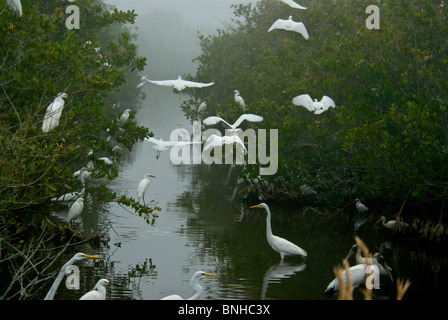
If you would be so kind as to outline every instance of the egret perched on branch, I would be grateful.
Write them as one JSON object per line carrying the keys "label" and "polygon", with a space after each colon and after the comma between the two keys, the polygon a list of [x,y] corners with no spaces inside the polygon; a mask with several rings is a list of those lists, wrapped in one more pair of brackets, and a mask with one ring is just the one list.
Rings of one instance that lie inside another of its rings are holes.
{"label": "egret perched on branch", "polygon": [[242,114],[235,122],[234,124],[231,124],[226,121],[220,117],[216,116],[212,116],[207,118],[202,121],[206,125],[213,125],[217,124],[221,122],[225,123],[228,127],[230,127],[232,132],[234,133],[243,121],[255,122],[259,122],[263,121],[263,117],[253,114]]}
{"label": "egret perched on branch", "polygon": [[99,257],[82,253],[76,253],[69,261],[62,266],[52,286],[45,297],[44,300],[53,300],[54,296],[59,285],[63,278],[66,273],[67,268],[72,265],[78,261],[85,259],[102,259]]}
{"label": "egret perched on branch", "polygon": [[120,126],[122,126],[128,121],[129,117],[129,112],[133,111],[130,109],[126,109],[122,114],[120,117],[119,122]]}
{"label": "egret perched on branch", "polygon": [[[369,269],[368,270],[369,264],[359,264],[348,268],[349,274],[349,278],[353,289],[358,287],[364,283],[365,283],[366,275],[368,275]],[[372,259],[372,265],[381,265],[388,273],[392,281],[393,280],[392,276],[389,269],[390,269],[385,261],[383,256],[379,253],[375,253]],[[339,282],[338,278],[331,281],[324,292],[324,296],[328,297],[332,296],[339,291]],[[347,279],[346,270],[343,270],[341,277],[341,281],[347,286]]]}
{"label": "egret perched on branch", "polygon": [[239,104],[242,110],[244,111],[245,109],[245,102],[243,98],[241,96],[238,90],[234,90],[234,101]]}
{"label": "egret perched on branch", "polygon": [[137,192],[138,201],[140,202],[140,199],[143,198],[143,202],[145,205],[144,195],[150,183],[150,177],[156,178],[156,177],[148,173],[144,176],[144,177],[139,183],[138,185]]}
{"label": "egret perched on branch", "polygon": [[195,293],[191,298],[185,299],[178,295],[171,295],[163,298],[160,300],[198,300],[203,292],[203,288],[201,284],[200,285],[200,280],[204,279],[206,277],[218,277],[218,275],[204,272],[205,271],[197,271],[192,277],[190,281],[190,285],[193,290]]}
{"label": "egret perched on branch", "polygon": [[44,117],[42,125],[42,132],[47,133],[55,128],[59,125],[59,122],[64,106],[65,103],[63,99],[68,97],[69,96],[65,93],[59,93],[55,99],[53,101],[47,108]]}
{"label": "egret perched on branch", "polygon": [[363,213],[367,212],[369,209],[362,203],[361,203],[360,199],[357,198],[356,201],[356,208],[358,211],[358,212],[362,214]]}
{"label": "egret perched on branch", "polygon": [[335,104],[333,100],[329,97],[324,95],[320,101],[316,99],[313,100],[308,94],[303,94],[293,98],[293,104],[299,106],[304,106],[308,111],[313,112],[316,114],[320,114],[328,110],[330,107],[335,108]]}
{"label": "egret perched on branch", "polygon": [[69,210],[68,214],[66,218],[66,222],[69,224],[72,224],[81,214],[84,207],[84,200],[81,196],[81,198],[78,198],[71,206]]}
{"label": "egret perched on branch", "polygon": [[22,5],[20,0],[7,0],[7,3],[9,7],[17,16],[21,17],[22,15]]}
{"label": "egret perched on branch", "polygon": [[[386,222],[386,218],[387,217],[383,216],[374,224],[374,226],[381,221],[383,226],[389,229],[395,230],[397,226],[397,221],[395,220],[391,220]],[[402,221],[400,221],[400,228],[409,228],[409,224]]]}
{"label": "egret perched on branch", "polygon": [[109,284],[109,280],[105,279],[100,279],[96,284],[93,290],[90,291],[81,296],[79,300],[106,300],[106,290],[105,285]]}
{"label": "egret perched on branch", "polygon": [[293,31],[299,33],[303,35],[305,39],[309,39],[309,35],[305,26],[302,22],[296,22],[292,20],[292,16],[289,16],[288,20],[280,19],[276,20],[268,30],[268,32],[269,32],[275,29],[283,29],[289,31]]}
{"label": "egret perched on branch", "polygon": [[304,7],[291,0],[278,0],[288,5],[293,8],[305,10],[307,8],[305,7]]}
{"label": "egret perched on branch", "polygon": [[271,228],[271,215],[269,207],[264,203],[260,203],[262,204],[252,206],[249,208],[256,208],[260,207],[265,209],[267,213],[266,226],[266,234],[268,243],[272,247],[274,251],[278,252],[281,256],[281,260],[283,260],[285,256],[296,255],[303,256],[304,258],[307,256],[307,252],[293,243],[283,238],[273,235]]}

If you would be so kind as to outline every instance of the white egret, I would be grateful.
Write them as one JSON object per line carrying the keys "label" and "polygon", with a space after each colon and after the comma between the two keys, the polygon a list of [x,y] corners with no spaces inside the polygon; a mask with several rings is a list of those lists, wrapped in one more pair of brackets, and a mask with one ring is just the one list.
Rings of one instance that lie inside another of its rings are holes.
{"label": "white egret", "polygon": [[193,142],[185,141],[166,141],[160,138],[161,139],[152,138],[154,137],[150,137],[148,138],[143,138],[147,141],[153,144],[153,148],[157,150],[156,159],[158,159],[162,151],[165,151],[174,146],[179,145],[183,145],[190,144]]}
{"label": "white egret", "polygon": [[236,143],[242,147],[245,153],[247,153],[247,150],[244,144],[244,143],[238,135],[224,136],[219,136],[215,134],[213,134],[208,137],[204,143],[204,146],[203,151],[209,152],[210,149],[216,147],[220,147],[224,145],[225,144],[232,144]]}
{"label": "white egret", "polygon": [[238,90],[234,90],[234,99],[236,103],[238,103],[243,111],[245,110],[245,102],[243,98],[241,96]]}
{"label": "white egret", "polygon": [[[396,220],[391,220],[386,222],[386,218],[385,216],[381,216],[381,217],[374,225],[374,226],[381,221],[383,226],[389,229],[395,230],[397,226]],[[402,221],[400,221],[400,228],[406,229],[404,228],[409,228],[409,224]]]}
{"label": "white egret", "polygon": [[335,108],[335,104],[333,100],[329,97],[324,95],[320,101],[316,99],[313,100],[308,94],[303,94],[293,98],[293,104],[299,106],[304,106],[308,111],[313,112],[316,114],[320,114],[328,110],[330,107]]}
{"label": "white egret", "polygon": [[52,286],[46,295],[44,299],[45,300],[53,300],[55,294],[59,285],[66,273],[67,268],[72,265],[78,261],[85,259],[102,259],[99,257],[82,253],[76,253],[69,261],[62,266]]}
{"label": "white egret", "polygon": [[190,281],[190,285],[193,290],[195,293],[191,298],[185,299],[178,295],[171,295],[163,298],[160,300],[198,300],[203,292],[203,288],[201,284],[200,285],[200,280],[204,279],[206,277],[218,277],[218,275],[204,272],[205,271],[197,271],[192,277]]}
{"label": "white egret", "polygon": [[65,93],[60,93],[47,108],[44,117],[42,125],[42,132],[47,133],[55,128],[59,125],[59,121],[64,107],[65,102],[63,99],[68,97],[69,96]]}
{"label": "white egret", "polygon": [[161,86],[169,86],[173,87],[179,91],[181,91],[188,87],[195,88],[199,88],[208,87],[214,85],[214,82],[207,83],[203,83],[184,80],[179,75],[177,80],[145,80],[147,81],[154,84]]}
{"label": "white egret", "polygon": [[307,185],[305,184],[301,186],[300,185],[300,189],[304,196],[305,195],[317,195],[317,192],[313,189]]}
{"label": "white egret", "polygon": [[60,196],[52,198],[51,201],[56,202],[60,202],[67,203],[76,201],[76,199],[77,199],[84,196],[85,192],[85,187],[83,187],[83,188],[79,190],[74,192],[70,192]]}
{"label": "white egret", "polygon": [[308,8],[302,6],[291,0],[278,0],[288,5],[293,8],[300,9],[304,10]]}
{"label": "white egret", "polygon": [[[354,289],[365,283],[366,276],[368,271],[368,264],[360,264],[353,266],[348,269],[350,281],[353,289]],[[339,291],[339,282],[338,278],[331,281],[324,292],[324,296],[328,297],[332,296]],[[379,264],[379,265],[383,266],[386,271],[389,271],[388,273],[392,281],[392,276],[387,265],[385,261],[383,256],[379,253],[375,253],[372,259],[372,264],[375,265]],[[346,269],[342,273],[341,277],[342,282],[347,286],[347,280]]]}
{"label": "white egret", "polygon": [[220,117],[216,116],[212,116],[207,118],[202,121],[206,125],[214,125],[220,122],[224,123],[231,128],[232,132],[235,132],[236,130],[243,121],[255,122],[259,122],[263,121],[263,117],[253,114],[242,114],[235,122],[234,124],[231,124],[226,121]]}
{"label": "white egret", "polygon": [[22,5],[20,0],[7,0],[7,4],[11,10],[12,11],[17,15],[20,17],[22,16]]}
{"label": "white egret", "polygon": [[288,20],[280,19],[276,20],[271,26],[268,30],[268,32],[269,32],[275,29],[283,29],[289,31],[293,31],[299,33],[303,35],[305,39],[309,39],[309,35],[305,26],[302,22],[296,22],[292,20],[292,16],[289,16]]}
{"label": "white egret", "polygon": [[81,296],[79,300],[106,300],[106,290],[105,285],[109,284],[109,280],[105,279],[100,279],[96,284],[93,290],[90,291]]}
{"label": "white egret", "polygon": [[389,272],[384,269],[383,265],[379,264],[377,259],[375,259],[367,257],[363,257],[362,254],[361,250],[358,244],[354,244],[345,259],[348,260],[351,256],[352,254],[356,252],[355,256],[355,260],[357,264],[366,264],[373,265],[377,266],[380,271],[380,275],[384,275],[388,274],[393,270],[388,266],[387,265]]}
{"label": "white egret", "polygon": [[147,173],[141,181],[139,182],[137,190],[137,196],[139,203],[140,201],[140,199],[143,198],[143,203],[145,204],[144,196],[147,189],[150,183],[150,177],[156,178],[156,177],[148,173]]}
{"label": "white egret", "polygon": [[71,206],[69,210],[68,214],[66,218],[66,222],[69,224],[74,222],[81,214],[83,210],[84,206],[84,198],[81,197],[81,198],[76,199],[76,200]]}
{"label": "white egret", "polygon": [[283,238],[273,235],[271,228],[271,215],[269,207],[264,203],[263,203],[249,207],[252,208],[256,208],[260,207],[265,209],[267,213],[266,226],[266,232],[267,240],[269,244],[273,249],[275,251],[279,253],[281,257],[281,260],[283,260],[285,256],[296,255],[303,256],[304,258],[307,256],[307,252],[293,243]]}
{"label": "white egret", "polygon": [[197,113],[202,113],[206,111],[207,106],[206,102],[202,102],[199,106],[197,111],[199,112]]}
{"label": "white egret", "polygon": [[362,203],[361,203],[360,199],[357,198],[356,201],[356,208],[358,211],[358,212],[362,214],[363,213],[367,212],[369,209]]}
{"label": "white egret", "polygon": [[119,121],[120,125],[121,126],[122,126],[128,121],[129,117],[129,112],[133,111],[130,109],[126,109],[122,114],[120,117]]}
{"label": "white egret", "polygon": [[107,157],[101,157],[97,159],[103,162],[108,165],[112,165],[113,163],[114,162]]}
{"label": "white egret", "polygon": [[90,172],[88,172],[92,169],[86,167],[82,167],[81,169],[75,172],[74,171],[73,177],[79,177],[77,178],[81,181],[82,185],[85,185],[86,181],[90,179]]}

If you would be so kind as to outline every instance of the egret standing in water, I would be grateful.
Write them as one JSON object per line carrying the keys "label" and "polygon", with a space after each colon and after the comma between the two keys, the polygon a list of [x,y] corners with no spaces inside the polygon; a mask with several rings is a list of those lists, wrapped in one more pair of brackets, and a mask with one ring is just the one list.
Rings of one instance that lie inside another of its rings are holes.
{"label": "egret standing in water", "polygon": [[94,289],[84,294],[79,300],[106,300],[106,290],[105,285],[109,284],[109,280],[105,279],[100,279],[97,283],[94,288]]}
{"label": "egret standing in water", "polygon": [[192,277],[190,281],[190,285],[193,290],[195,293],[191,298],[185,299],[178,295],[171,295],[163,298],[160,300],[198,300],[203,292],[203,288],[201,284],[200,285],[200,280],[205,278],[206,277],[218,277],[218,275],[204,272],[205,271],[197,271]]}
{"label": "egret standing in water", "polygon": [[63,278],[66,273],[67,268],[75,263],[75,262],[86,259],[102,259],[99,257],[82,253],[76,253],[69,261],[62,266],[52,286],[45,297],[44,300],[53,300],[55,294],[59,285]]}
{"label": "egret standing in water", "polygon": [[137,196],[139,203],[140,201],[140,199],[143,198],[143,200],[144,206],[145,204],[144,195],[150,183],[150,177],[156,178],[156,177],[148,173],[147,173],[141,181],[139,182],[137,190]]}
{"label": "egret standing in water", "polygon": [[59,122],[64,106],[65,103],[63,99],[68,97],[69,96],[65,93],[60,93],[54,100],[47,108],[44,117],[42,125],[42,130],[44,133],[48,133],[59,125]]}
{"label": "egret standing in water", "polygon": [[281,256],[281,260],[283,260],[285,256],[296,255],[303,256],[304,258],[307,256],[307,252],[293,243],[283,238],[273,235],[271,228],[271,215],[269,207],[264,203],[260,203],[262,204],[252,206],[249,208],[256,208],[260,207],[265,209],[267,213],[266,228],[266,234],[268,243],[272,247],[274,251],[278,252]]}

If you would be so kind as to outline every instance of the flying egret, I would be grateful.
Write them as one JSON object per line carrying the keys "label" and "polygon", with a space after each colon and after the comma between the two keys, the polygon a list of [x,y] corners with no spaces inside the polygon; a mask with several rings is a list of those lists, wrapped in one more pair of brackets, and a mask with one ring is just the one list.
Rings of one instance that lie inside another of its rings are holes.
{"label": "flying egret", "polygon": [[78,261],[85,259],[102,259],[99,257],[82,253],[76,253],[69,261],[62,266],[52,286],[46,295],[44,299],[45,300],[53,300],[55,294],[59,285],[66,273],[67,268],[72,265]]}
{"label": "flying egret", "polygon": [[168,149],[177,145],[183,145],[190,144],[193,142],[185,141],[166,141],[162,139],[163,138],[158,139],[151,137],[147,138],[145,137],[144,139],[149,142],[153,144],[153,148],[157,150],[156,158],[157,160],[160,156],[161,152],[164,151],[168,150]]}
{"label": "flying egret", "polygon": [[216,116],[212,116],[207,118],[202,121],[206,125],[214,125],[220,122],[224,123],[231,128],[232,132],[235,132],[236,130],[243,121],[255,122],[259,122],[263,121],[263,117],[253,114],[242,114],[235,122],[234,124],[231,124],[226,121],[220,117]]}
{"label": "flying egret", "polygon": [[269,32],[275,29],[283,29],[289,31],[293,31],[299,33],[303,35],[305,39],[309,39],[309,35],[305,26],[302,22],[296,22],[292,20],[292,16],[289,16],[288,20],[280,19],[276,20],[271,26],[268,30],[268,32]]}
{"label": "flying egret", "polygon": [[59,93],[55,99],[53,101],[47,108],[44,117],[42,125],[42,132],[47,133],[55,128],[59,125],[59,122],[64,106],[65,103],[63,99],[68,97],[69,96],[65,93]]}
{"label": "flying egret", "polygon": [[313,112],[316,114],[320,114],[328,110],[330,107],[335,108],[335,104],[333,100],[329,97],[324,95],[320,101],[316,99],[313,100],[308,94],[303,94],[293,98],[293,104],[299,106],[304,106],[308,111]]}
{"label": "flying egret", "polygon": [[[358,264],[353,266],[348,269],[350,281],[353,289],[354,289],[365,283],[366,276],[368,271],[368,264]],[[339,291],[339,280],[340,279],[336,278],[331,281],[324,292],[324,296],[328,297],[332,296]],[[392,281],[392,276],[387,265],[385,261],[383,256],[379,253],[375,253],[372,259],[372,265],[379,265],[383,266],[386,271],[389,271],[388,273]],[[343,282],[347,287],[347,279],[346,270],[343,270],[341,277]]]}
{"label": "flying egret", "polygon": [[143,202],[145,205],[144,195],[150,183],[150,177],[156,178],[156,177],[148,173],[144,176],[144,177],[139,183],[138,185],[137,192],[138,201],[140,202],[140,199],[143,198]]}
{"label": "flying egret", "polygon": [[307,8],[305,7],[304,7],[291,0],[278,0],[288,5],[293,8],[305,10]]}
{"label": "flying egret", "polygon": [[70,208],[67,216],[66,219],[67,224],[73,223],[81,214],[84,207],[84,198],[80,197],[81,198],[76,199],[76,201],[72,204]]}
{"label": "flying egret", "polygon": [[356,201],[356,208],[358,211],[358,212],[362,214],[363,213],[367,212],[369,209],[362,203],[361,203],[360,199],[357,198]]}
{"label": "flying egret", "polygon": [[[391,220],[386,222],[386,218],[385,216],[381,216],[380,219],[378,219],[374,225],[374,226],[381,221],[383,226],[389,229],[395,230],[397,226],[396,221],[397,220]],[[409,224],[402,221],[400,221],[400,228],[409,228]]]}
{"label": "flying egret", "polygon": [[307,256],[307,252],[293,243],[283,238],[273,235],[271,228],[271,215],[269,207],[264,203],[263,203],[249,207],[252,208],[256,208],[260,207],[265,209],[267,213],[266,226],[266,234],[268,243],[272,247],[274,251],[278,252],[281,256],[281,260],[283,260],[285,256],[293,255],[297,255],[305,257]]}
{"label": "flying egret", "polygon": [[241,96],[238,90],[234,90],[234,99],[236,103],[238,103],[243,111],[245,110],[245,102],[243,98]]}
{"label": "flying egret", "polygon": [[205,271],[197,271],[192,277],[190,281],[190,285],[193,290],[195,293],[191,298],[185,299],[178,295],[170,295],[163,298],[160,300],[198,300],[203,292],[203,288],[201,284],[200,285],[200,280],[204,279],[206,277],[218,277],[218,275],[204,272]]}
{"label": "flying egret", "polygon": [[[384,269],[383,265],[379,264],[377,259],[375,259],[367,257],[363,257],[362,254],[361,249],[358,244],[354,244],[347,255],[345,259],[347,260],[356,252],[355,256],[355,260],[357,264],[367,264],[371,265],[373,264],[379,268],[380,272],[381,275],[385,275],[390,273]],[[387,266],[390,272],[393,270],[388,266]]]}
{"label": "flying egret", "polygon": [[106,290],[105,285],[109,284],[109,280],[105,279],[100,279],[96,284],[93,290],[90,291],[81,296],[79,300],[106,300]]}
{"label": "flying egret", "polygon": [[22,16],[22,5],[20,0],[7,0],[7,3],[9,7],[14,13],[20,17]]}
{"label": "flying egret", "polygon": [[195,88],[199,88],[208,87],[214,85],[214,82],[207,83],[203,83],[184,80],[179,75],[177,80],[147,80],[148,82],[161,86],[169,86],[173,87],[179,91],[181,91],[188,87]]}
{"label": "flying egret", "polygon": [[126,109],[122,114],[120,117],[119,121],[120,125],[121,126],[122,126],[128,121],[129,117],[129,112],[133,111],[130,109]]}
{"label": "flying egret", "polygon": [[244,144],[244,143],[238,135],[224,136],[223,137],[215,134],[213,134],[208,137],[204,143],[204,146],[203,151],[209,152],[210,148],[220,147],[224,145],[225,144],[232,144],[236,143],[242,147],[245,153],[247,153],[247,150]]}

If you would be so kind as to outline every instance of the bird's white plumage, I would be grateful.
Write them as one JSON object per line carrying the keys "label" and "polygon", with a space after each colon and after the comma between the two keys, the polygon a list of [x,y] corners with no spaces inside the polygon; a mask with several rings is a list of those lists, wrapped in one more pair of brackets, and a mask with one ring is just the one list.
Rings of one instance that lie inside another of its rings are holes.
{"label": "bird's white plumage", "polygon": [[268,30],[268,32],[270,32],[275,29],[283,29],[289,31],[293,31],[302,34],[305,39],[309,39],[309,35],[305,26],[302,22],[297,22],[293,20],[291,15],[287,20],[283,19],[279,19],[274,22]]}
{"label": "bird's white plumage", "polygon": [[47,108],[44,117],[42,125],[42,130],[44,133],[48,133],[59,125],[59,122],[65,103],[63,99],[68,97],[69,96],[65,93],[60,93]]}
{"label": "bird's white plumage", "polygon": [[361,203],[360,199],[357,198],[356,201],[356,209],[357,209],[359,213],[363,213],[369,210],[363,203]]}
{"label": "bird's white plumage", "polygon": [[150,183],[150,178],[155,176],[148,173],[147,173],[141,181],[139,182],[137,190],[137,196],[139,202],[142,197],[143,197]]}
{"label": "bird's white plumage", "polygon": [[100,279],[95,286],[94,289],[86,293],[82,296],[81,296],[79,300],[106,300],[106,290],[105,286],[110,282],[106,279]]}
{"label": "bird's white plumage", "polygon": [[181,91],[188,87],[195,88],[201,88],[210,86],[214,85],[214,82],[206,83],[195,82],[182,79],[179,75],[177,80],[151,80],[147,79],[148,82],[161,86],[169,86],[173,87],[179,91]]}
{"label": "bird's white plumage", "polygon": [[305,7],[304,7],[291,0],[278,0],[288,5],[293,8],[305,10],[307,8]]}
{"label": "bird's white plumage", "polygon": [[237,104],[238,103],[242,110],[246,109],[245,108],[245,102],[243,98],[241,96],[238,90],[234,90],[234,100]]}
{"label": "bird's white plumage", "polygon": [[129,112],[131,112],[131,109],[126,109],[122,114],[120,117],[119,122],[121,127],[122,126],[128,121],[130,114],[129,116]]}
{"label": "bird's white plumage", "polygon": [[200,280],[204,279],[206,277],[217,277],[219,276],[214,274],[203,272],[205,271],[197,271],[192,277],[190,281],[190,286],[193,290],[195,293],[191,298],[185,299],[178,295],[170,295],[163,298],[160,300],[198,300],[203,292],[203,288],[201,284],[200,285]]}
{"label": "bird's white plumage", "polygon": [[14,13],[20,17],[21,15],[22,17],[22,5],[20,0],[7,0],[7,3],[9,7]]}
{"label": "bird's white plumage", "polygon": [[320,101],[317,101],[317,99],[313,100],[308,94],[303,94],[293,98],[293,104],[298,106],[302,106],[306,108],[308,111],[313,112],[316,114],[319,114],[324,112],[327,111],[330,107],[335,108],[336,106],[333,100],[329,97],[325,95],[324,95]]}
{"label": "bird's white plumage", "polygon": [[84,207],[84,198],[78,198],[71,206],[69,210],[68,214],[66,218],[66,222],[69,223],[74,220],[81,215],[82,212]]}
{"label": "bird's white plumage", "polygon": [[[383,226],[389,229],[394,230],[397,228],[397,221],[395,220],[391,220],[386,222],[386,218],[387,217],[383,216],[375,223],[375,225],[379,222],[381,221]],[[409,224],[404,222],[405,221],[400,221],[400,228],[405,229],[405,228],[409,228]]]}
{"label": "bird's white plumage", "polygon": [[247,150],[244,144],[244,143],[238,135],[223,136],[215,135],[217,134],[213,134],[208,137],[204,143],[204,147],[202,151],[209,152],[211,148],[221,147],[225,144],[233,144],[235,143],[239,145],[243,148],[244,152],[247,153]]}
{"label": "bird's white plumage", "polygon": [[220,123],[218,122],[222,122],[224,123],[234,131],[238,128],[243,121],[255,122],[259,122],[263,121],[263,117],[253,114],[243,114],[236,120],[234,124],[231,124],[226,121],[222,118],[217,116],[212,116],[207,118],[203,120],[203,123],[207,125],[214,125]]}
{"label": "bird's white plumage", "polygon": [[274,251],[278,252],[281,256],[281,260],[283,260],[285,256],[296,255],[307,257],[307,252],[295,244],[283,238],[273,235],[271,227],[271,215],[269,207],[265,203],[261,203],[261,204],[249,207],[254,208],[260,207],[265,209],[267,213],[266,226],[266,231],[267,241]]}
{"label": "bird's white plumage", "polygon": [[83,187],[82,189],[78,191],[72,192],[67,193],[58,197],[55,197],[51,199],[52,201],[57,202],[73,202],[77,199],[84,196],[85,192],[85,188]]}

